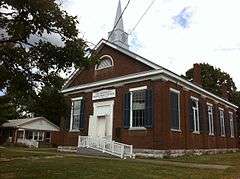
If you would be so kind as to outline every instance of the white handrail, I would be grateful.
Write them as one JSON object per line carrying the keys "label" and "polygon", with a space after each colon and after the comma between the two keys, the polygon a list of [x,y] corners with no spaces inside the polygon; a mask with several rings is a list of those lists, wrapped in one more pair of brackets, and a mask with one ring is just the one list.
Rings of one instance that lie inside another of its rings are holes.
{"label": "white handrail", "polygon": [[79,136],[78,145],[78,147],[89,148],[91,148],[100,151],[122,158],[131,157],[129,158],[134,158],[133,149],[133,147],[134,146],[121,143],[106,139],[97,137],[85,136]]}

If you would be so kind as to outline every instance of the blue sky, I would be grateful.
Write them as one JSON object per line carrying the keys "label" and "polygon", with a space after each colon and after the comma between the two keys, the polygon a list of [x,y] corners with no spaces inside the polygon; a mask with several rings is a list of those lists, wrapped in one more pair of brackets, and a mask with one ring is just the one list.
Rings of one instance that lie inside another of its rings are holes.
{"label": "blue sky", "polygon": [[[227,72],[232,76],[239,90],[240,88],[240,77],[239,73],[240,61],[240,20],[239,22],[240,12],[239,10],[240,4],[239,0],[156,0],[151,9],[143,19],[136,29],[129,38],[130,48],[133,51],[179,74],[184,74],[187,69],[191,68],[193,63],[200,62],[206,62]],[[107,38],[107,33],[112,30],[117,6],[119,0],[104,0],[100,1],[92,0],[65,0],[63,4],[65,9],[73,15],[77,15],[79,22],[79,29],[81,37],[95,44],[102,38]],[[146,8],[152,1],[147,0],[135,1],[132,0],[124,16],[124,25],[126,32],[130,32],[135,25]],[[128,0],[122,0],[122,7],[125,6]]]}
{"label": "blue sky", "polygon": [[4,95],[0,90],[0,96],[3,96]]}

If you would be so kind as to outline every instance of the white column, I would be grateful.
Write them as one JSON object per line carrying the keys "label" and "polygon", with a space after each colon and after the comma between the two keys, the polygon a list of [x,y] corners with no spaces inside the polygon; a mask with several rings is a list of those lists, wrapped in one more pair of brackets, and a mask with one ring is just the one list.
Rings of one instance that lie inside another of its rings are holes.
{"label": "white column", "polygon": [[23,140],[25,140],[25,130],[23,130]]}

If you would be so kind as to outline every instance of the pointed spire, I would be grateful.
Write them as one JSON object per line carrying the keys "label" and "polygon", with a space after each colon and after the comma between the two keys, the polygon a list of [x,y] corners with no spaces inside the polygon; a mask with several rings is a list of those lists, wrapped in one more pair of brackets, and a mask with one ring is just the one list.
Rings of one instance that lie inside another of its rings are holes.
{"label": "pointed spire", "polygon": [[116,29],[119,29],[123,31],[124,31],[123,20],[123,18],[121,16],[122,12],[121,5],[121,1],[119,0],[118,6],[117,9],[117,13],[116,14],[114,26],[116,26],[115,30]]}
{"label": "pointed spire", "polygon": [[108,37],[110,42],[114,43],[122,47],[127,49],[129,48],[128,41],[128,34],[124,31],[123,18],[120,16],[122,16],[121,1],[119,0],[117,10],[115,19],[114,26],[115,27],[113,31],[109,32],[109,37]]}

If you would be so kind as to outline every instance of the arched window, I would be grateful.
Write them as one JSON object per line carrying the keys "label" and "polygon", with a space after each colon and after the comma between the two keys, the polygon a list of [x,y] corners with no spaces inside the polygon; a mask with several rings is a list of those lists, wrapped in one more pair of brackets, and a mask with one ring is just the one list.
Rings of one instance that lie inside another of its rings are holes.
{"label": "arched window", "polygon": [[112,57],[108,55],[105,55],[100,58],[100,63],[96,65],[95,69],[98,70],[108,68],[113,66],[113,61]]}

